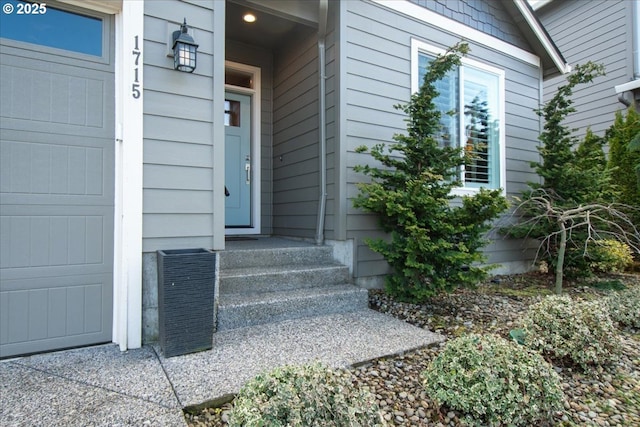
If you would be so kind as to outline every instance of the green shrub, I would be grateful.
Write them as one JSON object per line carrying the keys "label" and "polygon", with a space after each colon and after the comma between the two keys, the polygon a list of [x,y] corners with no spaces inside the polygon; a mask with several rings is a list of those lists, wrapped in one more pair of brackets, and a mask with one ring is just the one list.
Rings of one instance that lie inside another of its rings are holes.
{"label": "green shrub", "polygon": [[606,273],[613,272],[621,272],[633,264],[633,256],[630,247],[625,243],[615,240],[598,240],[600,241],[590,242],[588,248],[588,253],[589,265],[593,271]]}
{"label": "green shrub", "polygon": [[590,365],[603,365],[615,360],[619,350],[619,342],[614,325],[609,315],[606,305],[598,301],[574,301],[567,296],[547,296],[541,301],[529,307],[527,314],[524,319],[525,339],[525,345],[532,349],[539,351],[546,357],[557,363],[572,366],[577,365],[586,371]]}
{"label": "green shrub", "polygon": [[[405,301],[418,302],[442,291],[450,291],[460,286],[473,286],[486,277],[488,268],[480,265],[486,260],[481,250],[488,242],[485,234],[491,227],[490,223],[508,207],[500,189],[481,189],[478,193],[457,199],[451,191],[462,184],[458,173],[463,165],[471,160],[461,147],[452,147],[442,143],[442,114],[435,103],[439,94],[435,84],[461,63],[460,57],[468,52],[468,44],[462,43],[451,48],[445,55],[439,56],[430,63],[420,89],[407,104],[395,106],[407,115],[407,133],[395,135],[392,143],[358,147],[358,153],[369,152],[376,165],[358,165],[353,169],[371,177],[371,182],[358,183],[359,194],[353,199],[354,206],[378,215],[381,229],[388,234],[388,238],[366,239],[366,244],[374,251],[381,254],[393,269],[386,282],[388,292],[397,298]],[[476,106],[479,121],[488,121],[487,112]]]}
{"label": "green shrub", "polygon": [[640,114],[632,108],[628,108],[625,112],[617,111],[613,125],[606,131],[606,138],[609,148],[609,164],[613,177],[621,192],[617,201],[627,205],[637,207],[628,213],[634,224],[640,224],[640,212],[637,208],[640,204],[640,181],[637,168],[640,164],[640,149],[632,147],[632,142],[640,132]]}
{"label": "green shrub", "polygon": [[385,425],[373,397],[368,391],[355,388],[347,375],[324,365],[317,363],[303,366],[285,366],[258,375],[244,385],[235,399],[229,422],[230,427],[274,427],[283,426],[300,427],[343,426],[364,427]]}
{"label": "green shrub", "polygon": [[617,322],[622,325],[640,328],[640,287],[635,286],[619,292],[615,292],[609,295],[606,300],[610,315],[612,320]]}
{"label": "green shrub", "polygon": [[550,418],[553,412],[562,407],[563,394],[559,377],[550,365],[537,353],[530,351],[525,347],[493,335],[480,335],[472,334],[449,341],[444,349],[422,374],[424,387],[428,395],[439,404],[462,413],[464,421],[471,426],[492,426],[503,425],[524,426],[535,425]]}

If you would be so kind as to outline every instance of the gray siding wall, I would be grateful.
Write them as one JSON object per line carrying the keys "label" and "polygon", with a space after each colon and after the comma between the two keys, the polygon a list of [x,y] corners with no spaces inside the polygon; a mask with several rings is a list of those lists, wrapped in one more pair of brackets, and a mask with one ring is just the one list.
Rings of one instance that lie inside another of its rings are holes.
{"label": "gray siding wall", "polygon": [[446,0],[409,0],[428,9],[478,30],[484,32],[521,48],[529,50],[530,47],[528,43],[523,37],[507,11],[502,8],[500,1],[490,0],[460,0],[456,1]]}
{"label": "gray siding wall", "polygon": [[317,217],[319,175],[318,170],[318,65],[317,36],[313,35],[304,39],[293,41],[291,45],[281,51],[274,57],[274,72],[273,147],[273,234],[309,238],[314,237]]}
{"label": "gray siding wall", "polygon": [[[143,222],[143,251],[148,252],[163,249],[201,247],[209,248],[213,246],[213,143],[213,41],[215,36],[222,36],[212,30],[217,2],[161,2],[149,1],[145,3],[144,34],[144,135]],[[166,56],[169,32],[179,28],[179,22],[185,16],[189,25],[195,28],[194,38],[199,45],[197,69],[191,74],[173,70],[173,59]],[[175,23],[168,27],[167,22]]]}
{"label": "gray siding wall", "polygon": [[[343,60],[341,76],[346,87],[340,106],[344,120],[341,131],[343,155],[346,160],[345,170],[347,186],[347,237],[356,241],[356,277],[365,278],[387,273],[389,268],[379,255],[371,251],[364,243],[365,238],[383,236],[378,229],[376,217],[353,208],[352,199],[357,193],[356,183],[365,178],[352,170],[354,165],[369,162],[370,155],[356,153],[355,148],[361,145],[371,146],[377,143],[391,141],[393,134],[406,131],[403,113],[393,108],[395,104],[406,102],[410,96],[411,50],[410,45],[412,36],[443,49],[458,42],[460,37],[442,31],[408,17],[397,14],[379,5],[367,2],[347,1],[340,31],[346,53]],[[540,121],[533,111],[539,104],[540,91],[539,68],[501,54],[491,49],[470,42],[471,50],[470,57],[505,70],[506,104],[506,168],[508,194],[518,193],[526,187],[526,182],[536,179],[529,167],[529,161],[538,159],[536,147]],[[523,256],[520,243],[499,239],[487,251],[491,262],[520,262]]]}
{"label": "gray siding wall", "polygon": [[[631,61],[632,35],[632,2],[627,0],[557,0],[538,11],[538,16],[570,65],[583,64],[590,60],[605,65],[607,75],[594,80],[593,84],[579,86],[573,93],[574,106],[577,111],[568,116],[566,123],[572,128],[577,128],[576,135],[583,136],[588,126],[597,134],[602,136],[607,128],[613,123],[615,112],[624,108],[623,104],[618,101],[613,86],[631,81],[634,74]],[[544,87],[545,101],[554,96],[558,86],[566,83],[565,77],[556,77],[546,81]]]}
{"label": "gray siding wall", "polygon": [[232,61],[261,68],[261,91],[260,95],[261,101],[261,179],[261,234],[272,234],[272,163],[273,155],[272,151],[273,83],[273,55],[271,51],[256,46],[252,46],[239,42],[227,40],[226,45],[226,59]]}

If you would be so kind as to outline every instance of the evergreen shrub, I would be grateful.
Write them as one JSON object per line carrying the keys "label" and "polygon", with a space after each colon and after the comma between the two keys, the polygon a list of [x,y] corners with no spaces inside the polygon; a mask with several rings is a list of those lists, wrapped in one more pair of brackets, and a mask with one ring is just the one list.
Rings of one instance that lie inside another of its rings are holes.
{"label": "evergreen shrub", "polygon": [[562,408],[564,398],[559,377],[551,365],[538,354],[517,343],[492,335],[469,334],[449,341],[441,352],[422,374],[423,384],[428,395],[447,410],[456,410],[463,414],[462,419],[470,426],[525,426],[538,425],[551,419],[553,412]]}
{"label": "evergreen shrub", "polygon": [[524,343],[527,347],[540,352],[544,357],[560,365],[577,366],[586,371],[593,365],[607,365],[616,359],[620,350],[619,338],[610,316],[607,306],[600,301],[575,301],[564,295],[552,295],[529,307],[523,322],[523,328],[525,332]]}
{"label": "evergreen shrub", "polygon": [[370,239],[365,240],[369,247],[383,256],[393,269],[386,282],[387,291],[400,300],[418,302],[442,291],[450,291],[460,286],[473,286],[486,277],[488,268],[480,265],[486,260],[480,249],[488,243],[485,234],[490,228],[490,222],[508,207],[500,189],[482,189],[474,195],[456,198],[451,191],[462,184],[457,172],[469,159],[460,147],[452,147],[441,144],[438,136],[442,132],[441,114],[435,103],[438,93],[435,83],[460,64],[460,57],[468,52],[468,46],[462,43],[453,47],[444,55],[439,56],[428,66],[421,89],[412,96],[408,104],[395,106],[407,115],[407,134],[394,135],[394,143],[359,147],[357,151],[361,153],[369,152],[379,166],[357,165],[355,170],[371,177],[371,181],[358,184],[359,193],[353,202],[355,207],[377,214],[382,230],[388,233],[388,238]]}
{"label": "evergreen shrub", "polygon": [[229,427],[372,427],[385,425],[373,396],[366,390],[357,388],[352,384],[349,373],[332,369],[319,363],[309,365],[280,367],[258,375],[244,385],[234,400],[233,408],[230,413]]}
{"label": "evergreen shrub", "polygon": [[640,287],[634,286],[619,292],[613,292],[608,296],[606,300],[610,315],[612,320],[624,326],[628,326],[636,328],[640,328]]}
{"label": "evergreen shrub", "polygon": [[617,273],[622,272],[633,263],[633,255],[630,247],[626,244],[616,240],[607,239],[603,240],[591,241],[588,246],[587,257],[591,271],[605,273]]}

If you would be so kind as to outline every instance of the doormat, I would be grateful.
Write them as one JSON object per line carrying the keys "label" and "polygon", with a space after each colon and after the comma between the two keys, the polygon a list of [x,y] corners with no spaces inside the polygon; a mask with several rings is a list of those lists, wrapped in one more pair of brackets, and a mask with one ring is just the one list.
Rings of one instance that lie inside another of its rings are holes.
{"label": "doormat", "polygon": [[258,238],[252,237],[227,237],[226,236],[225,241],[253,241],[258,240]]}

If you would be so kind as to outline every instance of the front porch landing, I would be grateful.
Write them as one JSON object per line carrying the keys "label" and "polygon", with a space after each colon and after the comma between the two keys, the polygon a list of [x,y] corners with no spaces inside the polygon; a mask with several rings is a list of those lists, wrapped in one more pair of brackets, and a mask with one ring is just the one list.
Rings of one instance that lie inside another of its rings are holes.
{"label": "front porch landing", "polygon": [[389,355],[394,355],[442,341],[444,337],[369,309],[354,312],[287,321],[231,330],[214,334],[213,350],[165,359],[158,347],[147,346],[122,352],[113,344],[70,350],[0,361],[0,412],[10,425],[32,426],[35,418],[42,425],[56,426],[81,425],[140,425],[185,426],[181,408],[213,401],[238,391],[246,381],[261,371],[288,364],[299,364],[318,360],[336,367],[352,365]]}
{"label": "front porch landing", "polygon": [[165,359],[157,348],[159,358],[182,407],[191,406],[218,399],[226,395],[237,393],[245,382],[262,371],[289,364],[301,364],[317,361],[336,367],[344,367],[356,365],[385,356],[396,355],[415,349],[439,343],[444,339],[441,335],[416,327],[387,315],[368,309],[353,312],[290,320],[219,332],[213,335],[213,350]]}

